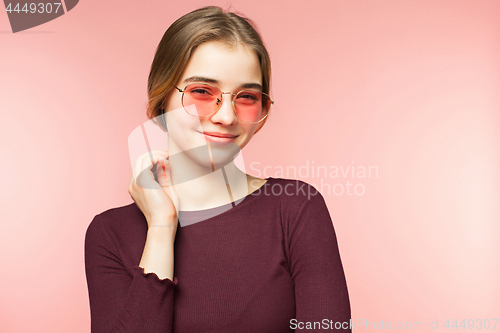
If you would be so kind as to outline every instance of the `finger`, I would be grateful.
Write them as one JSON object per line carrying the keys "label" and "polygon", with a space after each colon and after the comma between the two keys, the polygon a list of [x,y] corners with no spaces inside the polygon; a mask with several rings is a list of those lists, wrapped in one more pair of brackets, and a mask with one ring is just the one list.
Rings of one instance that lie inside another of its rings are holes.
{"label": "finger", "polygon": [[167,158],[168,160],[169,153],[168,155],[168,151],[153,150],[149,153],[143,155],[148,155],[153,156],[153,160],[156,161],[156,157]]}
{"label": "finger", "polygon": [[173,183],[172,178],[169,161],[168,159],[163,159],[162,162],[162,180],[166,186],[171,187],[173,187]]}
{"label": "finger", "polygon": [[157,175],[158,181],[161,187],[164,188],[168,187],[168,184],[166,174],[167,172],[165,163],[166,164],[167,163],[165,159],[160,159],[160,161],[158,164],[157,171]]}
{"label": "finger", "polygon": [[175,189],[173,185],[171,174],[168,161],[163,160],[165,166],[164,171],[164,178],[168,186],[163,188],[165,192],[169,195],[175,208],[177,213],[179,213],[179,199],[176,193]]}
{"label": "finger", "polygon": [[136,161],[133,172],[134,180],[137,181],[137,179],[142,171],[142,167],[144,159],[149,155],[146,153],[139,156]]}
{"label": "finger", "polygon": [[168,187],[173,187],[172,177],[171,176],[170,165],[168,160],[163,160],[163,173],[164,179]]}
{"label": "finger", "polygon": [[[168,151],[152,150],[151,153],[152,158],[154,162],[153,161],[153,165],[157,166],[157,165],[161,159],[168,159],[169,156]],[[156,172],[156,167],[155,170]]]}
{"label": "finger", "polygon": [[153,151],[149,151],[142,154],[136,159],[136,164],[135,162],[133,173],[134,171],[134,176],[137,177],[139,173],[143,171],[143,169],[139,170],[142,166],[143,160],[149,157],[149,159],[152,163],[151,158],[155,159],[154,156],[157,155],[168,157],[168,151],[152,150]]}
{"label": "finger", "polygon": [[[155,157],[161,156],[164,158],[168,158],[168,151],[163,151],[155,150],[153,151],[144,153],[138,157],[134,166],[133,171],[133,182],[137,183],[137,179],[145,169],[146,167],[150,167],[150,170],[153,164],[155,164],[157,158]],[[150,163],[146,165],[146,163],[149,159]],[[153,156],[153,161],[151,161],[151,156]],[[154,176],[153,174],[153,178],[154,180]]]}
{"label": "finger", "polygon": [[159,165],[160,160],[162,160],[163,159],[168,161],[168,159],[169,155],[167,151],[152,151],[152,155],[154,156],[155,163],[158,163]]}
{"label": "finger", "polygon": [[153,165],[149,156],[146,156],[142,159],[141,164],[140,171],[136,181],[138,186],[139,186],[146,189],[159,189],[160,187],[156,181],[155,180],[154,175],[152,171]]}
{"label": "finger", "polygon": [[169,154],[168,151],[153,150],[152,152],[153,154],[157,154],[162,156],[164,157],[168,157]]}

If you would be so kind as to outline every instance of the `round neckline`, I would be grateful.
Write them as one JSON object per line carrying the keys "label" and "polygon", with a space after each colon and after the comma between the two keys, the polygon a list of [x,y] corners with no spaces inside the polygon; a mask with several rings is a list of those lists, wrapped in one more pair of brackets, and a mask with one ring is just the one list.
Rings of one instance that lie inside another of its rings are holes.
{"label": "round neckline", "polygon": [[[276,179],[272,177],[265,178],[266,182],[261,186],[255,190],[243,197],[232,202],[219,206],[200,210],[180,211],[179,210],[179,214],[182,214],[183,217],[188,217],[192,215],[198,215],[204,213],[208,213],[217,211],[221,210],[226,211],[230,209],[235,208],[245,203],[249,202],[259,196],[261,192],[260,190],[264,188],[270,181]],[[256,195],[255,192],[260,192]]]}

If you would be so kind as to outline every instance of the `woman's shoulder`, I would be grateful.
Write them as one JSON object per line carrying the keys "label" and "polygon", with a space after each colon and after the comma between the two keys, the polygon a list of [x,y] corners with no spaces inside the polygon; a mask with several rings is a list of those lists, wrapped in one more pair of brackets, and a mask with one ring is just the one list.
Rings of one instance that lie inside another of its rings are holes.
{"label": "woman's shoulder", "polygon": [[308,182],[298,179],[279,178],[269,177],[264,185],[250,195],[255,196],[257,200],[252,201],[254,205],[258,205],[262,209],[265,207],[275,207],[284,212],[289,212],[293,215],[305,207],[311,205],[315,206],[318,204],[322,205],[325,201],[321,194],[313,185]]}
{"label": "woman's shoulder", "polygon": [[126,205],[110,208],[101,212],[96,215],[105,220],[110,222],[120,220],[126,220],[131,217],[135,217],[143,215],[140,210],[134,202],[131,203]]}
{"label": "woman's shoulder", "polygon": [[263,188],[262,195],[269,198],[264,199],[272,206],[279,210],[280,219],[285,227],[290,229],[301,227],[310,223],[318,223],[314,220],[330,215],[324,198],[321,193],[317,190],[313,184],[303,180],[298,179],[278,178],[270,178]]}
{"label": "woman's shoulder", "polygon": [[271,195],[278,196],[288,200],[299,200],[297,201],[309,200],[314,197],[322,197],[321,193],[311,184],[305,181],[298,179],[281,178],[277,178],[269,177],[267,182],[262,188]]}
{"label": "woman's shoulder", "polygon": [[123,233],[127,233],[137,229],[142,230],[142,229],[147,230],[147,222],[142,213],[134,202],[127,205],[115,207],[105,210],[95,215],[88,227],[87,232],[94,230],[114,234]]}

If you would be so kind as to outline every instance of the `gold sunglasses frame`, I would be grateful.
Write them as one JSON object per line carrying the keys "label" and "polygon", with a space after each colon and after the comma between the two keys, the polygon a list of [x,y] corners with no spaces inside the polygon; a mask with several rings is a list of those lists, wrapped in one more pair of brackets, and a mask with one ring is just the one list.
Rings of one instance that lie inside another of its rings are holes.
{"label": "gold sunglasses frame", "polygon": [[178,90],[178,92],[182,93],[181,99],[181,103],[185,111],[190,115],[196,117],[206,118],[212,116],[218,112],[223,104],[223,100],[221,99],[217,109],[215,109],[213,113],[205,116],[193,115],[189,113],[183,103],[184,94],[188,86],[195,84],[198,85],[203,85],[215,88],[221,92],[221,98],[223,94],[228,94],[232,95],[231,102],[234,113],[238,120],[247,123],[256,124],[261,122],[269,116],[270,109],[267,113],[262,119],[256,122],[251,122],[242,120],[238,117],[235,105],[235,97],[242,92],[247,91],[251,91],[260,93],[268,97],[270,101],[269,109],[274,102],[269,95],[261,91],[249,89],[243,89],[236,93],[230,92],[224,92],[217,87],[206,83],[191,83],[186,86],[183,90],[176,86],[172,86]]}

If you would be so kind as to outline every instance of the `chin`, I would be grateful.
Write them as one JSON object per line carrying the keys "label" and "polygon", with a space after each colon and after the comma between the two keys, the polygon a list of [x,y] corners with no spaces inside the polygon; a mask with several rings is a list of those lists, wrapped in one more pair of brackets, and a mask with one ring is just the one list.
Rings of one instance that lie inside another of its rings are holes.
{"label": "chin", "polygon": [[240,148],[237,144],[233,144],[228,147],[228,145],[222,147],[218,147],[211,144],[211,154],[215,169],[221,167],[233,161],[236,156],[240,153]]}
{"label": "chin", "polygon": [[235,143],[229,143],[222,145],[218,145],[211,142],[205,145],[184,151],[184,153],[188,155],[190,159],[201,165],[208,168],[212,168],[212,162],[214,168],[217,169],[224,166],[233,161],[240,151],[240,147]]}

